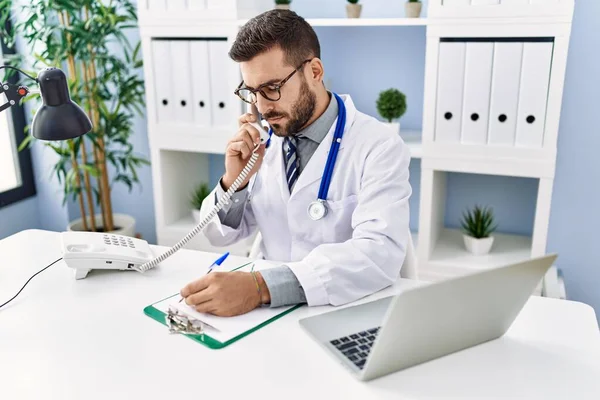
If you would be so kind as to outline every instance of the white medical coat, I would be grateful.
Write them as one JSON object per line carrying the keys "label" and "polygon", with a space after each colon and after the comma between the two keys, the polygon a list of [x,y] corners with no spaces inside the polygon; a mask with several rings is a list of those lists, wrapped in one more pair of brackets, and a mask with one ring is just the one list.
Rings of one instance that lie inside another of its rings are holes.
{"label": "white medical coat", "polygon": [[[224,226],[216,216],[207,226],[204,232],[213,246],[226,246],[248,237],[258,228],[262,236],[261,253],[265,259],[278,261],[286,265],[294,272],[305,292],[308,305],[340,305],[363,297],[386,287],[397,280],[406,254],[409,230],[409,198],[412,192],[409,180],[410,151],[400,137],[379,121],[358,111],[348,95],[342,95],[346,109],[346,123],[326,201],[328,211],[325,217],[317,221],[311,220],[307,212],[309,204],[317,199],[320,184],[335,129],[335,122],[298,178],[291,196],[286,181],[281,138],[273,135],[260,169],[249,183],[249,194],[241,223],[237,229]],[[201,213],[205,216],[215,204],[214,191],[203,203]]]}

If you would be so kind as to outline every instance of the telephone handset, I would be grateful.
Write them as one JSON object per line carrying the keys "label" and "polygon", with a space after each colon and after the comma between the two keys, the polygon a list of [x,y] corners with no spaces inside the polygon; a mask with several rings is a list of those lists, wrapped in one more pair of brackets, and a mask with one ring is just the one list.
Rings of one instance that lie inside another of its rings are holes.
{"label": "telephone handset", "polygon": [[254,115],[257,122],[249,123],[253,126],[259,131],[261,140],[261,144],[265,143],[269,140],[269,136],[268,132],[269,128],[268,123],[264,120],[263,120],[261,115],[258,110],[255,104],[251,104],[251,113]]}
{"label": "telephone handset", "polygon": [[[75,279],[84,279],[91,269],[105,269],[134,270],[142,273],[156,266],[176,252],[197,234],[202,231],[205,227],[229,201],[251,171],[259,156],[257,152],[260,144],[255,146],[249,161],[238,177],[209,213],[203,218],[199,224],[177,243],[167,251],[155,258],[149,244],[143,240],[121,235],[92,232],[62,232],[62,245],[63,257],[67,265],[76,270]],[[256,106],[252,104],[252,111],[257,118],[258,122],[252,123],[259,131],[261,136],[261,145],[269,140],[268,124],[262,120]]]}

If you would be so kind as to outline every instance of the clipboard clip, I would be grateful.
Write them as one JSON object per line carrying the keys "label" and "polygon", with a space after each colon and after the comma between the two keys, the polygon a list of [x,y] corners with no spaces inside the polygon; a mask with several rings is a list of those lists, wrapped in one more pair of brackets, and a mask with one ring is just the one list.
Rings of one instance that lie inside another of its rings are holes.
{"label": "clipboard clip", "polygon": [[204,335],[205,324],[198,320],[190,317],[181,313],[176,309],[171,306],[170,305],[165,318],[167,327],[169,328],[169,332],[173,334],[175,333],[186,334],[200,335]]}

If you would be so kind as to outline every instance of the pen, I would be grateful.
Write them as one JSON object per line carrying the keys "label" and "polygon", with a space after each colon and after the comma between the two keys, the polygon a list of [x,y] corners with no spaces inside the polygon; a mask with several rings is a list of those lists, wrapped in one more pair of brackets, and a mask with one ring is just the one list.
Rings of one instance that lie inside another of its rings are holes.
{"label": "pen", "polygon": [[[210,265],[206,274],[208,275],[212,270],[215,266],[220,266],[230,254],[231,253],[227,252],[224,254],[216,260]],[[182,297],[179,301],[179,302],[183,301],[184,298]]]}

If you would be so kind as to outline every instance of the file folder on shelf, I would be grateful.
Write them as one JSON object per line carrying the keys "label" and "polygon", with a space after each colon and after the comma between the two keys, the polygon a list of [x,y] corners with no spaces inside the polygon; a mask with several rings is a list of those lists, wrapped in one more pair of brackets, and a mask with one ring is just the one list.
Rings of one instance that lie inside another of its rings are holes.
{"label": "file folder on shelf", "polygon": [[[277,308],[260,307],[246,314],[235,317],[218,317],[213,315],[197,313],[183,302],[179,303],[179,294],[175,294],[164,299],[154,303],[144,308],[144,313],[148,316],[167,327],[167,313],[170,305],[172,305],[189,316],[193,317],[201,321],[205,327],[203,334],[183,334],[187,337],[212,349],[221,349],[256,331],[265,326],[302,306],[302,304],[292,306]],[[250,262],[232,270],[235,271],[245,269],[250,270]],[[170,333],[166,329],[165,334]]]}
{"label": "file folder on shelf", "polygon": [[488,143],[494,145],[513,146],[515,142],[519,88],[523,47],[523,43],[516,42],[512,43],[506,42],[495,43],[491,95],[489,131]]}
{"label": "file folder on shelf", "polygon": [[172,55],[170,49],[170,42],[167,40],[152,40],[153,70],[154,82],[157,119],[156,123],[163,124],[172,122],[174,114],[172,92],[172,80],[171,61]]}
{"label": "file folder on shelf", "polygon": [[174,93],[173,99],[174,101],[174,117],[173,124],[193,124],[193,115],[191,85],[190,53],[190,42],[186,40],[170,40],[171,52],[171,61],[174,86],[173,85]]}
{"label": "file folder on shelf", "polygon": [[462,117],[462,131],[461,142],[465,144],[486,144],[487,140],[489,107],[490,89],[492,73],[492,63],[494,43],[490,42],[468,42],[466,46],[464,101]]}
{"label": "file folder on shelf", "polygon": [[438,74],[438,82],[436,116],[435,135],[435,141],[439,143],[459,143],[461,135],[461,124],[465,70],[465,55],[466,43],[462,42],[441,42],[439,51]]}

